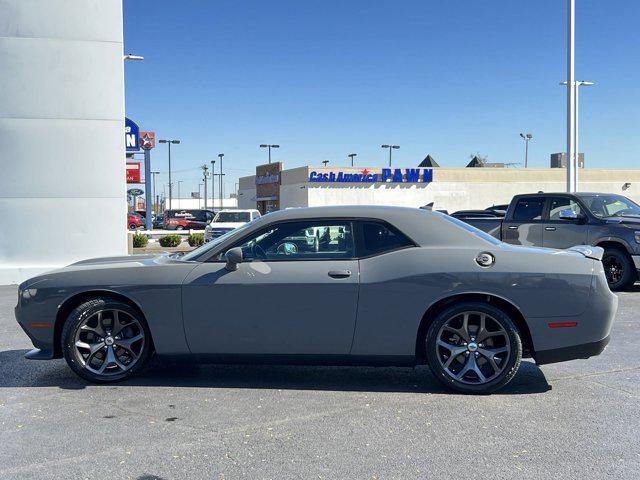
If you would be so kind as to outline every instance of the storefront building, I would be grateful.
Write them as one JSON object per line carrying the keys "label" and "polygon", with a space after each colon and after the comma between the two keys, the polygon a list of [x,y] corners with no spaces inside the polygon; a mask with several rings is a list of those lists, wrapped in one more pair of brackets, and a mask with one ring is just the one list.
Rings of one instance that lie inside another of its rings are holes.
{"label": "storefront building", "polygon": [[[258,208],[262,212],[295,207],[334,205],[388,205],[418,207],[433,203],[435,208],[452,212],[465,209],[480,209],[509,202],[514,195],[524,193],[565,191],[566,170],[559,168],[535,169],[495,168],[426,168],[404,167],[393,168],[373,167],[316,167],[308,166],[284,170],[281,164],[271,164],[274,172],[270,178],[262,166],[257,168],[257,175],[240,178],[239,185],[238,204],[240,208]],[[580,191],[616,193],[626,196],[640,203],[640,169],[581,169],[579,181]]]}

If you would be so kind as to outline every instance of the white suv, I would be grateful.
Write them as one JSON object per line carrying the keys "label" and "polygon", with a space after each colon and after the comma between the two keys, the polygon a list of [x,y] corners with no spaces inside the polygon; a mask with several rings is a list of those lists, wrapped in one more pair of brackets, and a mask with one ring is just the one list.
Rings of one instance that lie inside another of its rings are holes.
{"label": "white suv", "polygon": [[236,209],[228,209],[219,211],[212,220],[205,228],[205,242],[209,242],[211,240],[216,238],[261,216],[259,211],[255,209],[248,209],[244,210]]}

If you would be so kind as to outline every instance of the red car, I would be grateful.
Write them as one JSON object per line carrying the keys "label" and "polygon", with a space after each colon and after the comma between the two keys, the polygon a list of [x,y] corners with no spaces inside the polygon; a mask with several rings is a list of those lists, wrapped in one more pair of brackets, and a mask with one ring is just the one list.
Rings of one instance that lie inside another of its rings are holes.
{"label": "red car", "polygon": [[144,227],[144,218],[140,215],[136,213],[128,213],[127,220],[127,225],[128,229],[133,230]]}
{"label": "red car", "polygon": [[215,215],[214,211],[199,209],[178,209],[174,210],[167,210],[164,215],[163,222],[163,228],[169,230],[198,229],[196,230],[204,229],[208,223],[212,220]]}

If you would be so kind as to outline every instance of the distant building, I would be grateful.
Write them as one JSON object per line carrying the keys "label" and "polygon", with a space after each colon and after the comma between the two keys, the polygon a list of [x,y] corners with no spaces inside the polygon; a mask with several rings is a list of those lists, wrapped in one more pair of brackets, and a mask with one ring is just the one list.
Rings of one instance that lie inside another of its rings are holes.
{"label": "distant building", "polygon": [[[550,155],[550,168],[566,168],[567,164],[566,160],[567,156],[566,153],[554,153]],[[584,168],[585,164],[584,163],[584,153],[579,153],[578,158],[578,162],[579,168]]]}

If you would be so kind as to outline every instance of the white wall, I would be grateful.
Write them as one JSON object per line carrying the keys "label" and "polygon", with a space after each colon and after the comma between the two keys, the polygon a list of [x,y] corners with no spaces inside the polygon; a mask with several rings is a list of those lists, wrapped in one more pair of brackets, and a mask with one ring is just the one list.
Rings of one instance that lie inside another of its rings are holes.
{"label": "white wall", "polygon": [[18,282],[38,273],[89,257],[126,254],[126,194],[125,189],[122,0],[1,0],[0,5],[0,217],[4,221],[0,233],[0,284]]}

